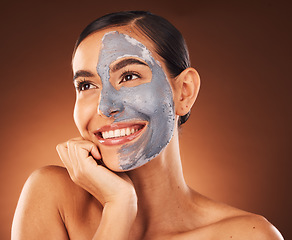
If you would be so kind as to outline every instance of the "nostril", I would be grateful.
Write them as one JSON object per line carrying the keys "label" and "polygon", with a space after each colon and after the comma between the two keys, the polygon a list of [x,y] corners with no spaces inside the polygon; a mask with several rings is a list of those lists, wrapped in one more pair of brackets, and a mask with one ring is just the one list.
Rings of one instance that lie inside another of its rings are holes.
{"label": "nostril", "polygon": [[110,112],[110,115],[114,116],[115,115],[119,112],[118,110],[114,110]]}
{"label": "nostril", "polygon": [[97,111],[99,115],[100,114],[101,114],[107,117],[118,117],[119,113],[121,113],[123,109],[115,108],[107,108],[105,109],[98,107]]}

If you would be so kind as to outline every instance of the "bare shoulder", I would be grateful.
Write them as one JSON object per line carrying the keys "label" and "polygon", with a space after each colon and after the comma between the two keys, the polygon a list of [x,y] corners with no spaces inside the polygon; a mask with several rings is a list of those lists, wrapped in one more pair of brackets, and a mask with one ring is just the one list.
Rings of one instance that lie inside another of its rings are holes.
{"label": "bare shoulder", "polygon": [[21,198],[23,197],[28,198],[36,202],[40,201],[41,202],[45,201],[46,202],[55,200],[60,201],[64,200],[66,197],[63,193],[68,193],[68,191],[80,191],[76,185],[72,182],[66,169],[62,167],[58,166],[46,166],[41,168],[34,171],[29,177],[26,182],[24,186],[21,194]]}
{"label": "bare shoulder", "polygon": [[[206,225],[197,228],[191,231],[175,236],[172,240],[198,240],[196,239],[205,240],[224,240],[228,239],[233,240],[247,240],[245,239],[254,240],[284,240],[284,239],[278,230],[268,221],[264,217],[254,214],[248,213],[243,215],[235,215],[232,217],[223,218],[222,220]],[[241,212],[241,210],[238,211]]]}
{"label": "bare shoulder", "polygon": [[[69,239],[69,227],[72,226],[71,220],[73,215],[77,215],[83,211],[82,207],[93,201],[92,200],[92,196],[84,190],[72,182],[66,169],[58,166],[47,166],[33,172],[28,179],[25,184],[18,202],[13,221],[12,230],[12,239]],[[79,206],[77,209],[75,205]]]}
{"label": "bare shoulder", "polygon": [[199,203],[202,208],[202,212],[205,214],[200,214],[202,222],[192,230],[177,235],[172,238],[174,240],[194,240],[198,239],[203,240],[227,240],[225,239],[236,240],[283,240],[283,238],[278,230],[266,219],[262,216],[254,214],[232,207],[228,205],[211,200],[201,195]]}
{"label": "bare shoulder", "polygon": [[212,223],[201,229],[208,231],[213,234],[211,239],[234,239],[243,240],[247,239],[252,240],[282,240],[283,238],[277,229],[266,219],[262,216],[244,211],[240,209],[232,207],[228,205],[221,203],[215,202],[213,212],[217,208],[219,213],[222,217],[217,219]]}
{"label": "bare shoulder", "polygon": [[210,226],[214,231],[219,233],[219,236],[223,239],[227,238],[232,239],[239,239],[262,240],[283,240],[283,238],[277,229],[266,219],[262,216],[254,214],[249,213],[240,216],[236,216],[225,219],[213,224],[213,226]]}
{"label": "bare shoulder", "polygon": [[[59,182],[61,178],[65,179],[66,177],[64,170],[59,167],[46,167],[33,172],[26,182],[23,188],[18,202],[13,221],[12,230],[12,239],[47,239],[52,238],[57,235],[60,236],[56,239],[68,239],[66,231],[62,225],[62,220],[60,216],[58,201],[57,196],[62,184]],[[49,233],[46,236],[45,232]]]}
{"label": "bare shoulder", "polygon": [[[36,170],[31,174],[25,184],[28,185],[33,188],[40,186],[43,188],[44,187],[50,187],[52,184],[56,187],[62,187],[64,183],[67,184],[65,185],[70,184],[69,177],[67,170],[63,167],[50,165],[51,166],[46,166]],[[61,183],[57,185],[53,184],[57,182]]]}
{"label": "bare shoulder", "polygon": [[211,206],[211,210],[217,212],[218,216],[223,216],[221,217],[215,218],[215,221],[205,227],[205,230],[215,233],[214,239],[236,239],[241,240],[245,239],[254,240],[282,240],[283,238],[277,229],[266,219],[262,216],[248,212],[242,210],[237,208],[232,207],[226,204],[220,203],[213,201],[213,209]]}

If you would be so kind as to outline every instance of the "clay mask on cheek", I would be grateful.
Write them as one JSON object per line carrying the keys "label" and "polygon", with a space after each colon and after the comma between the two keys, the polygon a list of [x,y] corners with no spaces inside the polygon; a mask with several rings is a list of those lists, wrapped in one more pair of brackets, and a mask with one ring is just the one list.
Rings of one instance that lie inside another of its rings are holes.
{"label": "clay mask on cheek", "polygon": [[[113,117],[115,123],[122,122],[146,121],[148,123],[142,134],[135,140],[122,145],[118,153],[119,164],[122,170],[130,170],[143,165],[158,155],[167,145],[171,139],[173,134],[175,119],[172,89],[164,72],[159,63],[152,56],[149,50],[141,43],[135,39],[127,35],[116,32],[110,32],[105,34],[102,40],[102,46],[97,67],[97,72],[101,78],[102,84],[101,98],[99,106],[99,110],[107,117]],[[122,87],[118,90],[113,87],[110,81],[110,64],[120,59],[129,57],[138,58],[147,63],[152,73],[152,77],[151,82],[141,84],[134,87]],[[110,113],[115,112],[113,116]]]}

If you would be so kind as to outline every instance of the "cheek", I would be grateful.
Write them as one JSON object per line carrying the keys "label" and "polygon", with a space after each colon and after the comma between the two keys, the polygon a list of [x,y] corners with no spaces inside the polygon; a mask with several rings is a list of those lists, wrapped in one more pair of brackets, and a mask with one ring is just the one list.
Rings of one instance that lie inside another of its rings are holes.
{"label": "cheek", "polygon": [[77,100],[75,103],[73,115],[74,120],[75,124],[80,132],[81,128],[82,130],[82,127],[84,120],[82,116],[85,116],[82,113],[82,108],[81,108],[79,103]]}
{"label": "cheek", "polygon": [[137,111],[144,113],[148,115],[152,115],[155,111],[160,104],[161,106],[161,101],[159,96],[161,96],[160,91],[156,89],[151,88],[151,84],[144,84],[134,88],[129,88],[121,95],[123,95],[123,99],[122,99],[125,105],[125,108],[129,107],[136,110]]}
{"label": "cheek", "polygon": [[74,117],[74,121],[77,127],[80,132],[85,131],[90,121],[91,118],[92,120],[93,115],[97,113],[97,104],[95,104],[95,101],[89,101],[85,99],[78,99],[78,97],[75,103],[73,117]]}

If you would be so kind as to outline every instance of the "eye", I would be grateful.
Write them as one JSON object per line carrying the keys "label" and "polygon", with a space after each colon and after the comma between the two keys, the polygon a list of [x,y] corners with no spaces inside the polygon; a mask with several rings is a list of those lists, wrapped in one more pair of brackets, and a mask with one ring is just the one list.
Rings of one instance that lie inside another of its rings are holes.
{"label": "eye", "polygon": [[84,91],[92,89],[94,89],[98,88],[97,86],[89,81],[85,80],[84,80],[77,82],[75,87],[80,93],[80,91]]}
{"label": "eye", "polygon": [[122,83],[120,82],[125,82],[133,80],[140,78],[139,74],[131,72],[126,71],[128,72],[123,73],[121,77],[123,79],[119,82]]}

